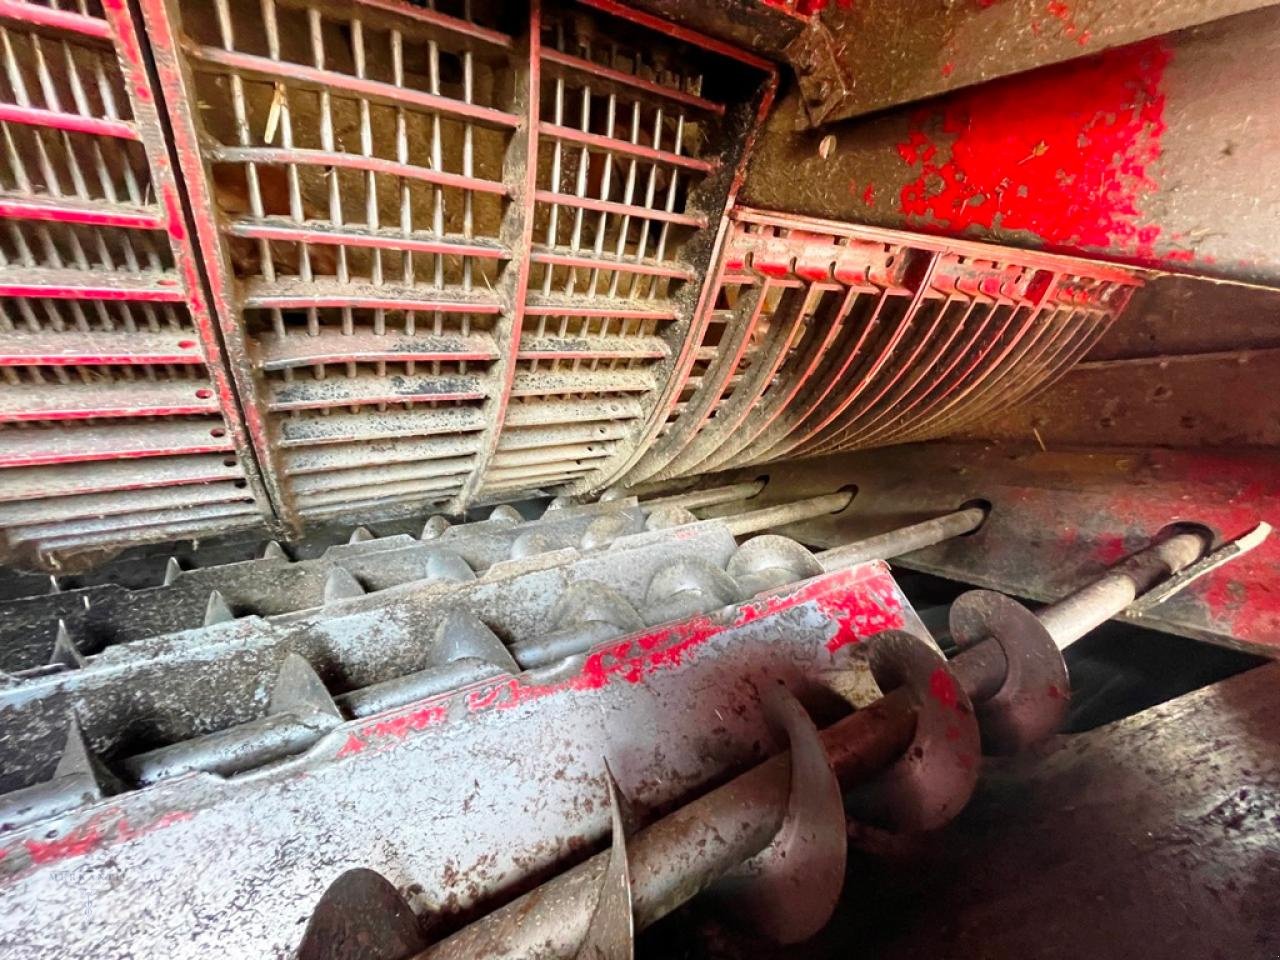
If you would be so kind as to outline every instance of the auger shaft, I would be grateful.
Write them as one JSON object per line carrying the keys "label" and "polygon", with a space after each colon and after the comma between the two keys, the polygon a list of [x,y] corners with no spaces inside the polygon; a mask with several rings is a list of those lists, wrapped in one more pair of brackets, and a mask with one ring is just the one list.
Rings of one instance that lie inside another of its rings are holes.
{"label": "auger shaft", "polygon": [[[782,827],[788,807],[790,759],[784,751],[634,835],[627,841],[636,929],[650,925],[768,846]],[[606,851],[579,865],[417,955],[414,960],[469,960],[476,957],[548,958],[572,956],[585,935],[595,897],[609,857]],[[1125,565],[1042,612],[1041,621],[1056,642],[1062,637],[1077,638],[1132,602],[1134,595],[1196,560],[1206,545],[1198,534],[1175,536],[1142,552]],[[898,689],[819,732],[821,742],[841,787],[847,790],[885,770],[910,747],[916,724],[915,708],[906,689]],[[1008,665],[994,640],[987,640],[959,653],[950,663],[952,674],[978,709],[1002,687]],[[932,534],[981,522],[982,510],[959,512],[916,527],[932,528]],[[885,543],[919,542],[924,534],[895,532],[878,539]]]}

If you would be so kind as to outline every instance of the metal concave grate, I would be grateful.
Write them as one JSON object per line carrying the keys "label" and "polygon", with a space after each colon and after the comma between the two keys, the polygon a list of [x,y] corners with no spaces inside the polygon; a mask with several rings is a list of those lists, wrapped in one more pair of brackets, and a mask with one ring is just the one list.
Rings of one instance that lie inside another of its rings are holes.
{"label": "metal concave grate", "polygon": [[585,4],[491,4],[468,0],[436,6],[372,0],[340,5],[250,0],[163,3],[142,4],[152,44],[176,55],[157,58],[166,87],[182,91],[168,105],[209,262],[214,296],[262,465],[285,521],[415,510],[432,501],[462,507],[543,487],[592,481],[638,443],[690,324],[760,92],[771,73]]}
{"label": "metal concave grate", "polygon": [[202,295],[135,28],[121,5],[80,3],[74,10],[9,0],[0,7],[0,369],[0,552],[55,564],[60,553],[261,525],[272,513],[257,484],[235,402]]}
{"label": "metal concave grate", "polygon": [[1116,318],[1139,280],[1132,272],[1090,262],[739,208],[732,216],[732,237],[722,250],[708,303],[694,334],[701,338],[678,377],[679,386],[654,444],[638,452],[621,480],[633,484],[772,461],[945,436],[1002,405],[1015,404],[1048,385],[1086,353]]}
{"label": "metal concave grate", "polygon": [[[1136,274],[1083,261],[734,208],[735,185],[777,79],[771,65],[612,1],[384,0],[139,0],[136,23],[124,4],[0,2],[0,378],[0,528],[4,553],[53,568],[72,552],[279,522],[286,533],[330,519],[358,522],[440,507],[453,512],[539,493],[581,494],[777,460],[943,436],[1044,387],[1083,355],[1124,308]],[[143,64],[149,46],[159,87]]]}

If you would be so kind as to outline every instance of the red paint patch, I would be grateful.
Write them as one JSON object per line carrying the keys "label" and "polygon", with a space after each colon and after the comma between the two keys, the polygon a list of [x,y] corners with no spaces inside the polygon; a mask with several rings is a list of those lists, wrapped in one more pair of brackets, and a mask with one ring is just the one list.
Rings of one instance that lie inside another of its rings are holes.
{"label": "red paint patch", "polygon": [[362,751],[365,749],[365,743],[352,733],[346,742],[336,755],[342,757],[353,755]]}
{"label": "red paint patch", "polygon": [[880,631],[904,626],[904,602],[892,577],[883,564],[870,564],[815,578],[792,591],[765,595],[741,606],[730,622],[713,615],[701,615],[679,623],[663,625],[592,649],[578,674],[550,684],[530,683],[522,676],[482,684],[420,704],[399,714],[391,713],[351,734],[337,756],[351,756],[372,747],[379,748],[449,720],[455,700],[462,703],[466,713],[511,709],[546,697],[567,692],[599,690],[615,682],[639,684],[655,673],[680,667],[703,644],[717,635],[811,602],[836,625],[836,632],[824,645],[831,654]]}
{"label": "red paint patch", "polygon": [[104,841],[106,835],[98,823],[91,821],[72,830],[67,835],[50,840],[28,840],[23,842],[33,864],[39,865],[58,861],[87,853],[96,848]]}
{"label": "red paint patch", "polygon": [[929,691],[934,700],[946,708],[955,709],[959,701],[959,694],[954,680],[946,668],[938,667],[931,675],[929,679]]}
{"label": "red paint patch", "polygon": [[162,191],[167,222],[166,226],[170,235],[175,241],[182,242],[186,236],[183,221],[183,212],[175,190],[171,184],[165,184]]}
{"label": "red paint patch", "polygon": [[941,70],[942,76],[947,77],[951,76],[957,67],[953,61],[948,61],[942,65]]}
{"label": "red paint patch", "polygon": [[[175,823],[190,819],[192,815],[184,811],[172,811],[141,827],[134,828],[118,809],[110,809],[73,828],[63,836],[47,840],[28,839],[21,842],[33,865],[44,865],[87,854],[104,845],[115,842],[126,842],[146,835]],[[0,851],[0,860],[9,855],[10,849]]]}
{"label": "red paint patch", "polygon": [[864,205],[869,207],[873,205],[875,200],[875,190],[874,185],[869,184],[863,192],[862,198]]}
{"label": "red paint patch", "polygon": [[900,208],[906,219],[952,232],[1029,231],[1051,246],[1070,250],[1115,248],[1143,261],[1155,261],[1162,228],[1149,222],[1144,205],[1159,187],[1153,175],[1165,129],[1162,81],[1171,53],[1161,41],[1155,40],[951,94],[939,108],[927,108],[913,115],[909,136],[896,146],[900,157],[920,175],[901,189]]}
{"label": "red paint patch", "polygon": [[1105,566],[1115,565],[1129,555],[1129,550],[1124,537],[1115,535],[1099,537],[1094,551],[1097,559]]}

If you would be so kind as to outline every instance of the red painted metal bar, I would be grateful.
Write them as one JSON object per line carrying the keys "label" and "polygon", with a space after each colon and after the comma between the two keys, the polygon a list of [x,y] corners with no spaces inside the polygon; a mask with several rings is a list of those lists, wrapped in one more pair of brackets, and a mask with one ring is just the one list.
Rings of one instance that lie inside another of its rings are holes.
{"label": "red painted metal bar", "polygon": [[111,26],[102,18],[19,0],[0,0],[0,17],[21,24],[27,24],[100,40],[113,41]]}
{"label": "red painted metal bar", "polygon": [[508,263],[500,285],[503,310],[496,335],[500,353],[492,373],[493,391],[487,405],[486,420],[472,470],[463,483],[458,495],[458,506],[464,512],[477,497],[487,480],[486,474],[496,452],[506,421],[517,372],[516,356],[528,310],[528,295],[534,227],[538,166],[538,118],[541,107],[541,63],[543,12],[541,0],[531,0],[526,38],[519,49],[525,59],[517,68],[517,101],[523,108],[522,127],[508,150],[504,165],[504,178],[508,183],[513,207],[508,213],[506,228],[513,247],[521,253]]}
{"label": "red painted metal bar", "polygon": [[488,335],[463,337],[408,336],[401,334],[344,334],[337,330],[326,329],[314,336],[303,332],[281,337],[275,334],[264,334],[258,339],[257,354],[261,368],[270,371],[313,365],[317,363],[422,362],[484,362],[497,357],[496,343]]}
{"label": "red painted metal bar", "polygon": [[590,302],[580,304],[539,302],[535,301],[528,304],[525,309],[526,316],[557,316],[635,320],[666,321],[677,319],[674,310],[659,310],[621,306],[597,306]]}
{"label": "red painted metal bar", "polygon": [[405,105],[498,128],[516,128],[520,122],[520,117],[503,111],[405,87],[296,63],[280,61],[241,52],[187,43],[184,48],[189,55],[204,67],[218,67],[230,71],[250,74],[269,80],[282,80],[294,84],[328,90],[394,106]]}
{"label": "red painted metal bar", "polygon": [[562,266],[574,269],[623,272],[681,279],[693,279],[693,273],[689,268],[680,265],[659,263],[650,260],[640,261],[594,257],[568,254],[536,248],[530,252],[531,262],[555,266]]}
{"label": "red painted metal bar", "polygon": [[31,366],[161,364],[194,365],[206,362],[197,341],[178,334],[137,331],[99,331],[80,334],[71,339],[63,332],[28,332],[17,330],[5,332],[0,338],[0,366]]}
{"label": "red painted metal bar", "polygon": [[243,306],[248,309],[357,308],[414,311],[433,313],[496,314],[502,309],[495,299],[477,297],[466,299],[456,296],[431,296],[435,291],[428,287],[408,287],[376,286],[358,283],[340,284],[330,282],[312,283],[300,282],[296,286],[284,287],[278,283],[253,281],[245,286]]}
{"label": "red painted metal bar", "polygon": [[313,244],[410,251],[434,255],[499,259],[509,256],[508,252],[500,245],[436,238],[421,233],[417,235],[400,233],[387,229],[374,233],[349,227],[343,228],[315,224],[302,227],[292,226],[287,223],[255,222],[239,220],[227,224],[224,228],[225,235],[243,238]]}
{"label": "red painted metal bar", "polygon": [[607,136],[564,126],[542,120],[537,127],[539,134],[548,138],[581,145],[595,149],[637,158],[641,160],[708,173],[716,169],[717,163],[621,140]]}
{"label": "red painted metal bar", "polygon": [[544,48],[541,53],[544,63],[553,64],[635,90],[653,97],[670,100],[718,116],[723,116],[725,112],[724,105],[667,85],[662,84],[554,49]]}
{"label": "red painted metal bar", "polygon": [[236,448],[226,429],[211,420],[150,423],[146,431],[139,431],[133,424],[105,424],[71,429],[61,426],[13,432],[0,447],[0,467],[26,467],[199,454],[231,452]]}
{"label": "red painted metal bar", "polygon": [[83,201],[66,198],[0,197],[0,218],[4,218],[147,230],[162,229],[167,221],[160,211],[140,208],[132,209],[121,205]]}
{"label": "red painted metal bar", "polygon": [[[499,49],[509,49],[513,42],[511,37],[448,14],[401,0],[353,0],[356,6],[391,14],[471,40],[479,41]],[[299,6],[306,6],[305,0],[291,0]]]}
{"label": "red painted metal bar", "polygon": [[21,391],[9,389],[0,394],[0,423],[186,415],[218,414],[220,407],[213,390],[194,381],[153,382],[135,379],[101,384],[54,383],[42,385],[26,384]]}
{"label": "red painted metal bar", "polygon": [[66,269],[27,268],[9,267],[0,278],[0,296],[57,299],[91,299],[108,301],[185,302],[187,294],[177,276],[173,274],[152,275],[125,274],[104,276],[104,272],[92,273]]}
{"label": "red painted metal bar", "polygon": [[672,37],[680,41],[745,64],[763,72],[772,73],[775,68],[771,62],[738,48],[683,26],[636,9],[616,0],[578,0],[585,6],[592,7],[608,14]]}
{"label": "red painted metal bar", "polygon": [[86,116],[79,114],[0,102],[0,122],[11,123],[56,129],[72,133],[77,133],[135,141],[141,139],[136,126],[132,122],[108,118]]}
{"label": "red painted metal bar", "polygon": [[659,221],[700,228],[705,228],[708,224],[707,218],[704,214],[674,212],[661,209],[588,197],[582,197],[551,190],[538,190],[535,195],[537,202],[584,209],[590,211]]}
{"label": "red painted metal bar", "polygon": [[340,168],[372,173],[398,178],[410,179],[441,186],[506,197],[510,193],[507,185],[503,183],[386,159],[347,152],[301,148],[245,147],[233,145],[218,145],[208,149],[208,155],[214,162],[247,163],[282,166],[299,165]]}

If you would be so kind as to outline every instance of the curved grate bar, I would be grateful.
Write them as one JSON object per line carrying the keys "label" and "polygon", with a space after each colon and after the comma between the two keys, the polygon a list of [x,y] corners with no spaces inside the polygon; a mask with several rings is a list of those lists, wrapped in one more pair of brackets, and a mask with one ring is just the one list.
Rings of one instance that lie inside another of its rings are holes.
{"label": "curved grate bar", "polygon": [[609,479],[629,486],[752,464],[941,437],[1047,387],[1090,349],[1120,313],[1140,279],[1136,272],[1087,261],[739,208],[731,214],[732,237],[721,252],[704,316],[702,339],[665,414],[665,422],[653,445],[625,472]]}

